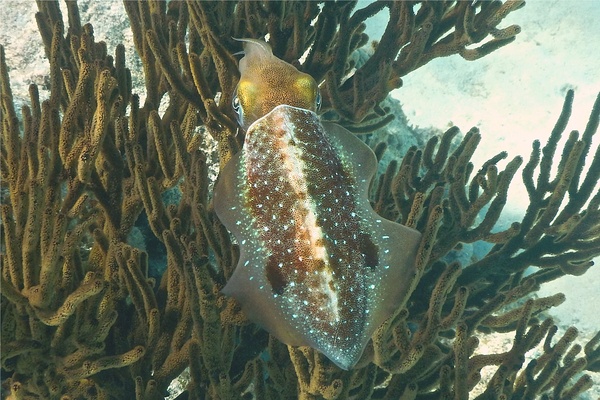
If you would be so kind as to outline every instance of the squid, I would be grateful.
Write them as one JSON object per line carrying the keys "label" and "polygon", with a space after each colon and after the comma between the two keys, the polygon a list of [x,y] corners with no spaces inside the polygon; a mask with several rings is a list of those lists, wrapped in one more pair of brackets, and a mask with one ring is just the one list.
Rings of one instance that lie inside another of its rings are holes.
{"label": "squid", "polygon": [[321,121],[317,113],[321,99],[317,82],[309,75],[273,55],[270,45],[260,40],[243,39],[244,55],[239,64],[240,78],[232,104],[237,114],[240,127],[246,132],[243,149],[224,166],[215,187],[213,201],[215,212],[224,225],[235,237],[240,247],[239,263],[221,293],[238,300],[247,317],[286,344],[293,346],[309,346],[320,352],[342,369],[351,369],[359,360],[374,331],[407,300],[416,271],[415,260],[421,236],[418,231],[383,218],[374,211],[368,199],[369,186],[377,168],[376,157],[370,148],[349,131],[334,123]]}

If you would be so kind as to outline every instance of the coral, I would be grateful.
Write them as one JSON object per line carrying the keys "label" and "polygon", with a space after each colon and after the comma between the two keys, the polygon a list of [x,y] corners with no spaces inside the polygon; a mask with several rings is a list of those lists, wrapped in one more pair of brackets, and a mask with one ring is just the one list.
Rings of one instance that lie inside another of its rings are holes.
{"label": "coral", "polygon": [[[212,210],[209,156],[198,147],[209,135],[218,145],[221,167],[241,146],[230,102],[238,75],[235,54],[241,47],[232,37],[268,37],[275,54],[322,81],[323,109],[344,124],[354,124],[363,132],[386,123],[392,117],[379,105],[389,91],[400,86],[402,77],[436,57],[458,54],[469,60],[481,57],[512,41],[519,27],[498,28],[500,22],[523,2],[376,2],[354,11],[354,2],[124,2],[143,64],[146,86],[145,104],[133,93],[123,45],[111,56],[102,42],[95,42],[91,24],[81,24],[76,2],[67,1],[68,30],[56,2],[39,2],[36,18],[50,65],[51,96],[41,102],[35,85],[30,86],[30,106],[23,106],[19,117],[14,108],[4,51],[0,46],[2,246],[1,253],[2,377],[6,397],[14,399],[163,399],[170,383],[188,367],[191,379],[181,398],[466,399],[486,366],[494,366],[496,373],[479,398],[574,398],[593,384],[586,371],[600,371],[600,333],[585,345],[573,344],[579,332],[573,327],[557,338],[557,326],[541,312],[560,303],[564,296],[532,297],[539,285],[567,274],[582,274],[593,265],[590,260],[599,253],[600,211],[600,148],[590,148],[600,117],[600,96],[583,133],[571,132],[559,149],[574,97],[568,93],[560,118],[544,147],[536,142],[521,172],[531,201],[524,218],[503,231],[493,230],[507,201],[507,189],[523,162],[519,156],[501,166],[508,154],[501,152],[475,172],[470,159],[481,138],[474,128],[453,148],[457,127],[428,141],[423,149],[412,147],[400,162],[392,162],[373,186],[372,202],[380,214],[423,232],[410,299],[378,329],[357,368],[344,372],[310,348],[286,347],[246,320],[235,302],[220,293],[239,257],[239,249]],[[152,233],[166,250],[167,269],[158,283],[148,275],[148,255],[128,242],[128,236],[140,217],[146,217]],[[368,60],[356,69],[351,54],[368,40],[363,33],[365,19],[386,7],[390,17],[387,29]],[[467,265],[443,262],[445,254],[477,240],[493,244],[487,255]],[[491,332],[514,332],[513,348],[503,354],[475,354],[479,338]],[[182,193],[179,202],[167,204],[160,195],[174,187]],[[542,355],[525,365],[524,354],[540,344]],[[379,157],[385,150],[384,143],[375,149]],[[538,267],[531,275],[524,273],[529,266]]]}

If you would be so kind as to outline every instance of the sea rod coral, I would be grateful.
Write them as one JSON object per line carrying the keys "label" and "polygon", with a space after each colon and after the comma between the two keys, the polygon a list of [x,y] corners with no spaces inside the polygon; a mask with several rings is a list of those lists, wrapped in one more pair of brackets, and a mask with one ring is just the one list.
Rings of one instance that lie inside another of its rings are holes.
{"label": "sea rod coral", "polygon": [[[520,27],[498,25],[524,2],[375,2],[356,9],[356,2],[124,2],[145,76],[145,99],[134,93],[122,45],[110,56],[105,43],[95,41],[92,25],[81,23],[77,2],[66,1],[66,22],[57,1],[39,1],[36,18],[50,67],[51,97],[41,100],[36,85],[30,87],[30,104],[15,111],[4,48],[0,47],[1,195],[1,366],[3,397],[17,399],[164,399],[170,383],[188,367],[190,380],[179,399],[467,399],[487,366],[496,370],[479,399],[575,398],[594,384],[586,371],[600,371],[600,332],[584,345],[573,343],[579,334],[575,326],[558,336],[556,324],[541,312],[564,301],[562,293],[540,299],[533,295],[540,285],[568,274],[581,275],[593,266],[590,260],[600,253],[600,149],[591,145],[600,117],[600,96],[583,131],[564,134],[575,94],[569,91],[559,118],[545,145],[535,141],[527,161],[501,152],[477,169],[470,161],[481,137],[475,128],[458,140],[459,128],[452,128],[389,164],[371,187],[371,204],[380,215],[422,232],[409,299],[377,329],[356,367],[344,372],[312,348],[286,346],[246,319],[237,302],[221,293],[239,258],[239,248],[215,214],[209,172],[214,162],[200,145],[210,139],[217,143],[221,169],[242,146],[231,101],[238,78],[236,55],[242,48],[232,37],[267,39],[276,55],[321,82],[322,111],[342,124],[364,132],[385,125],[392,116],[379,104],[404,76],[436,57],[458,54],[471,61],[512,42]],[[506,203],[508,188],[520,169],[530,202],[524,218],[503,231],[494,228]],[[356,65],[352,53],[369,40],[363,32],[365,20],[379,11],[390,13],[388,26],[366,63]],[[166,271],[158,278],[149,273],[150,256],[133,244],[131,230],[146,223],[149,238],[166,252]],[[500,354],[476,354],[479,339],[492,332],[513,332],[512,349]],[[447,261],[446,254],[476,240],[492,244],[486,255],[465,265]],[[542,355],[526,363],[524,353],[538,347]],[[167,190],[179,192],[177,202],[164,199]],[[380,158],[387,145],[379,144],[373,149]]]}

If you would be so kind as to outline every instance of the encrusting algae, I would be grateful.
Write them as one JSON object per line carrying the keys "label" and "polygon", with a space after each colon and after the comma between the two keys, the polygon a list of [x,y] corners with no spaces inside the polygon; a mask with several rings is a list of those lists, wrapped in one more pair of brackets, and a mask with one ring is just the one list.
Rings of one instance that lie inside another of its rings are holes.
{"label": "encrusting algae", "polygon": [[[540,298],[531,295],[544,283],[568,275],[584,275],[600,252],[600,148],[590,147],[600,119],[600,95],[584,130],[563,135],[572,108],[573,92],[568,92],[561,114],[545,145],[535,141],[527,161],[501,152],[476,170],[470,160],[481,138],[476,128],[466,133],[456,146],[459,128],[452,128],[389,164],[370,189],[372,207],[378,214],[422,233],[408,299],[376,330],[356,366],[345,372],[313,348],[286,346],[246,319],[238,303],[221,293],[239,260],[240,250],[214,212],[207,154],[199,147],[208,134],[217,144],[222,169],[243,144],[231,103],[239,76],[236,54],[242,45],[231,38],[267,38],[275,55],[321,82],[322,112],[337,116],[337,124],[365,132],[384,125],[394,116],[378,105],[400,83],[402,77],[437,57],[458,54],[471,61],[513,41],[519,26],[498,27],[505,17],[523,5],[522,1],[464,2],[376,2],[355,10],[355,2],[125,2],[136,49],[142,58],[146,87],[144,104],[133,92],[122,45],[110,56],[104,43],[95,41],[91,24],[81,25],[76,1],[67,1],[68,29],[56,1],[38,2],[36,18],[50,65],[51,98],[41,101],[35,84],[30,86],[30,105],[15,111],[4,51],[0,46],[2,148],[0,161],[2,233],[1,300],[2,380],[3,398],[21,399],[164,399],[170,384],[188,367],[191,381],[177,399],[467,399],[487,366],[496,370],[479,399],[574,399],[594,384],[587,372],[600,372],[600,332],[584,345],[574,344],[579,332],[574,326],[557,336],[557,326],[541,312],[564,301],[563,294]],[[523,219],[500,232],[494,228],[507,201],[508,187],[519,170],[531,201]],[[166,253],[166,270],[159,279],[149,276],[149,255],[128,242],[131,230],[143,220]],[[369,40],[363,32],[365,19],[386,8],[390,15],[388,27],[367,62],[356,67],[350,55]],[[493,332],[513,332],[513,348],[500,354],[475,354],[480,337]],[[445,261],[448,253],[476,240],[492,244],[486,255],[466,265]],[[163,200],[167,189],[181,192],[177,203]],[[542,355],[525,363],[525,352],[539,347]],[[373,150],[380,159],[387,145],[379,144]],[[157,107],[168,98],[165,112]]]}

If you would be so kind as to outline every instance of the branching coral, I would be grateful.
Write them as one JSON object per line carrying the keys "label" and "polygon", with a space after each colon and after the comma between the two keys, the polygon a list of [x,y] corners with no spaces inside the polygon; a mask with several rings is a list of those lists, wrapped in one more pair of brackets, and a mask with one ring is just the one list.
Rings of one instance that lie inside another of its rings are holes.
{"label": "branching coral", "polygon": [[[600,115],[599,99],[582,135],[572,131],[560,151],[558,146],[570,113],[573,96],[570,92],[555,128],[543,149],[537,141],[521,173],[531,200],[524,219],[503,231],[493,230],[507,201],[507,190],[523,161],[518,157],[499,167],[507,153],[497,154],[475,173],[470,159],[480,140],[474,128],[453,148],[457,127],[429,141],[423,149],[411,148],[400,163],[392,162],[373,188],[372,201],[380,215],[416,228],[423,233],[410,300],[378,329],[362,360],[353,371],[341,371],[312,348],[288,348],[245,319],[236,302],[219,294],[237,262],[240,252],[212,211],[208,157],[199,147],[206,131],[218,143],[221,166],[241,147],[230,101],[238,77],[234,54],[240,47],[231,37],[268,37],[276,55],[298,66],[322,83],[325,110],[334,110],[342,123],[360,122],[365,130],[390,120],[378,105],[406,74],[436,57],[459,54],[468,60],[483,56],[514,39],[519,27],[498,28],[501,20],[523,2],[377,2],[354,11],[354,2],[125,2],[147,81],[144,105],[132,92],[130,74],[125,66],[123,45],[110,57],[103,42],[95,42],[91,25],[81,25],[76,2],[67,1],[68,27],[66,34],[57,2],[39,2],[36,17],[50,64],[51,97],[41,102],[35,86],[30,87],[31,105],[23,107],[20,119],[14,109],[5,56],[0,46],[2,223],[2,385],[10,398],[163,399],[170,383],[188,366],[192,380],[180,398],[426,399],[467,398],[486,365],[497,369],[481,398],[530,398],[543,392],[550,398],[574,398],[593,384],[583,372],[600,370],[599,334],[584,346],[573,344],[578,332],[573,327],[556,340],[557,329],[550,318],[540,321],[540,312],[563,301],[561,294],[544,298],[528,298],[541,284],[568,274],[583,274],[592,265],[590,260],[599,253],[600,149],[590,148]],[[168,268],[158,284],[148,274],[148,254],[128,244],[128,236],[139,216],[146,215],[151,232],[165,247]],[[366,42],[364,20],[385,8],[391,16],[386,31],[366,63],[356,68],[351,53]],[[447,252],[478,240],[493,244],[487,255],[467,266],[443,261]],[[514,332],[513,348],[502,354],[475,355],[479,336],[491,332]],[[524,354],[540,343],[544,354],[524,366]],[[160,196],[176,186],[182,199],[170,205]],[[539,267],[532,275],[524,274],[529,266]]]}

